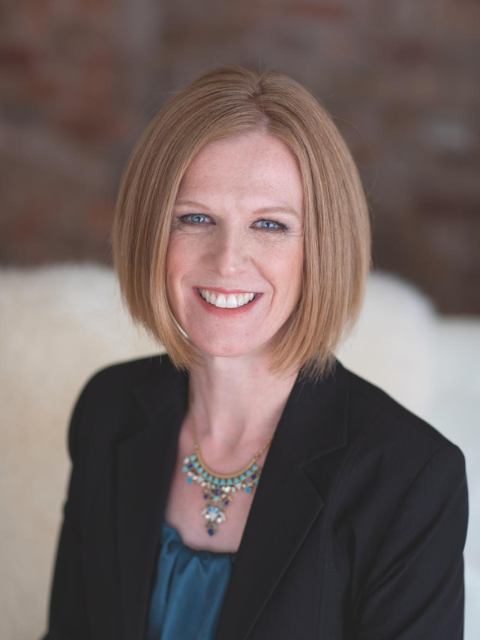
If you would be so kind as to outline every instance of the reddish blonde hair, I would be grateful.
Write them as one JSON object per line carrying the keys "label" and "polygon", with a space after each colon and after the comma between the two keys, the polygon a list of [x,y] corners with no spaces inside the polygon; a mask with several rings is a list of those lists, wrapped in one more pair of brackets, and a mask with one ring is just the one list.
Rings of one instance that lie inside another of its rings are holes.
{"label": "reddish blonde hair", "polygon": [[219,67],[203,75],[185,89],[171,97],[151,122],[135,148],[123,177],[117,201],[112,238],[114,264],[119,280],[123,300],[132,316],[167,352],[177,368],[189,370],[201,363],[198,351],[179,326],[169,306],[166,290],[166,259],[173,208],[181,180],[191,161],[204,145],[212,141],[259,129],[277,137],[285,143],[298,160],[304,187],[304,261],[302,295],[272,356],[271,373],[285,375],[293,369],[301,370],[302,375],[319,379],[332,368],[335,350],[353,328],[362,308],[367,278],[371,265],[371,229],[368,205],[355,163],[341,135],[326,110],[305,87],[282,73],[270,70],[260,74],[243,67]]}

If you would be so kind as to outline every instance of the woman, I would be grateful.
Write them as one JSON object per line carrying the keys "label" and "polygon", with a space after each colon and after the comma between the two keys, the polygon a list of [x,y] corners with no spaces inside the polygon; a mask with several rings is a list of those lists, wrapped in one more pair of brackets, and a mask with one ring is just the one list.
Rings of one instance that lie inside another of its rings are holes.
{"label": "woman", "polygon": [[213,69],[174,97],[159,112],[137,146],[124,177],[118,201],[113,236],[114,259],[124,299],[133,318],[164,346],[168,354],[113,365],[91,377],[77,400],[69,431],[69,450],[73,464],[52,589],[48,640],[120,640],[242,640],[286,639],[306,640],[448,640],[463,638],[463,552],[469,515],[464,456],[458,447],[376,387],[344,368],[333,353],[359,317],[370,263],[370,231],[368,207],[352,157],[328,114],[305,88],[280,73],[270,71],[260,75],[241,67]]}

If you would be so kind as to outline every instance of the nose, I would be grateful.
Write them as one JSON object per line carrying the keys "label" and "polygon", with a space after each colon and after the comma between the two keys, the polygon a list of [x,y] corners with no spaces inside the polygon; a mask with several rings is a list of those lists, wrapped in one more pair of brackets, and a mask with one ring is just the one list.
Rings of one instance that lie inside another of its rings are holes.
{"label": "nose", "polygon": [[215,234],[214,245],[211,250],[211,257],[216,270],[221,275],[227,277],[239,273],[243,269],[247,262],[249,253],[248,248],[248,243],[241,232],[234,226],[228,228],[224,228],[217,234]]}

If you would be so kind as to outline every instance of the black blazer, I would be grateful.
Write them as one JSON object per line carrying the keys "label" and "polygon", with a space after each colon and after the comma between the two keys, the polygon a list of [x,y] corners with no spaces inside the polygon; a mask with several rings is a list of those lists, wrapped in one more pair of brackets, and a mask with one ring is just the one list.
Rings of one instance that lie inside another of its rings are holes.
{"label": "black blazer", "polygon": [[[464,604],[464,573],[463,554],[468,522],[468,496],[464,453],[457,446],[375,386],[345,368],[337,359],[333,373],[320,384],[296,381],[277,428],[256,491],[227,590],[215,640],[460,640],[463,636]],[[188,406],[188,376],[177,372],[166,354],[110,366],[95,374],[83,388],[73,412],[68,437],[72,468],[52,585],[48,631],[43,640],[144,640],[150,597],[153,590],[161,524],[174,465],[179,428]]]}

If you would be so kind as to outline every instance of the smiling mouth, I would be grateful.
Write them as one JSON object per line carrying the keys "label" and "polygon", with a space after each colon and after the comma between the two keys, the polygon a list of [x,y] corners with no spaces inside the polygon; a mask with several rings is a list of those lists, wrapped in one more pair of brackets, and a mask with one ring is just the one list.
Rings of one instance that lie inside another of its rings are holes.
{"label": "smiling mouth", "polygon": [[196,288],[200,296],[208,303],[217,308],[229,308],[233,309],[248,305],[259,295],[253,292],[245,293],[235,293],[226,294],[204,289]]}

